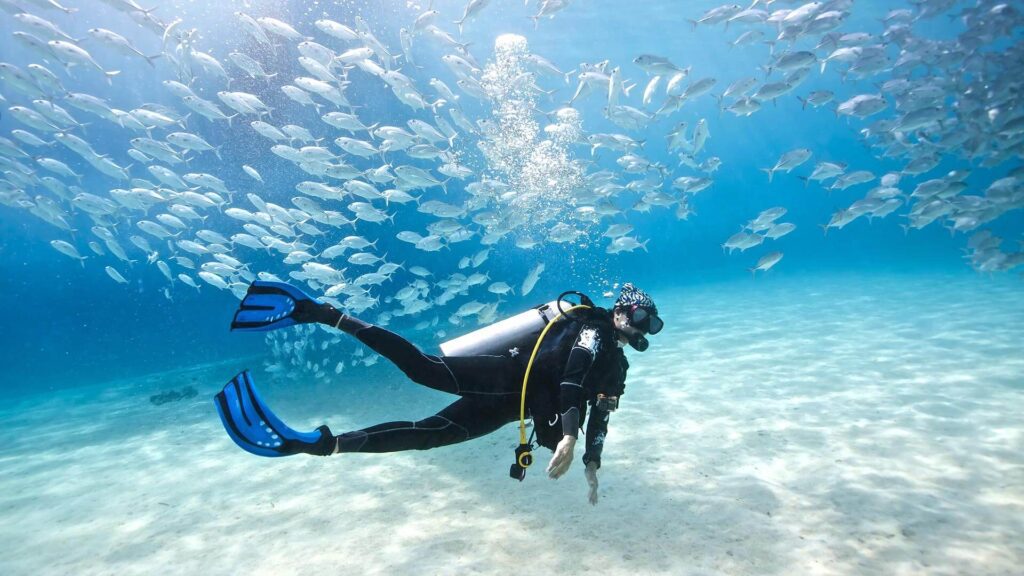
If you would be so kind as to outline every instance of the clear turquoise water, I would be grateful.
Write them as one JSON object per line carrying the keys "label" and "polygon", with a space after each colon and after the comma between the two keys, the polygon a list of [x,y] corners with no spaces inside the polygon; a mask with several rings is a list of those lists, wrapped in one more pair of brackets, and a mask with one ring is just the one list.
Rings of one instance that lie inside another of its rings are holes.
{"label": "clear turquoise water", "polygon": [[[964,271],[965,234],[952,235],[937,224],[906,234],[900,226],[905,209],[870,225],[864,218],[823,238],[819,228],[833,212],[861,196],[867,186],[829,194],[816,187],[805,188],[794,174],[807,175],[814,162],[827,159],[880,174],[900,167],[898,162],[877,158],[858,140],[858,130],[869,122],[838,118],[826,108],[804,110],[792,94],[748,118],[719,113],[715,99],[705,95],[633,136],[650,141],[644,152],[652,162],[679,164],[663,147],[664,133],[678,122],[707,118],[711,134],[705,155],[722,158],[713,187],[690,200],[696,216],[681,222],[663,208],[627,216],[639,237],[650,239],[648,250],[608,256],[602,239],[572,248],[550,243],[528,253],[514,248],[509,238],[497,245],[485,267],[490,277],[517,285],[534,259],[548,264],[536,293],[550,294],[569,287],[599,293],[611,282],[631,280],[650,287],[699,284],[710,278],[749,282],[747,271],[761,255],[775,248],[786,255],[772,275],[785,276],[824,271]],[[46,245],[52,239],[71,239],[87,255],[88,219],[77,220],[81,233],[69,236],[18,210],[4,207],[2,257],[4,292],[13,303],[3,322],[18,335],[1,349],[5,391],[62,388],[121,374],[137,374],[262,350],[253,338],[228,338],[224,330],[235,298],[204,284],[201,295],[178,283],[169,302],[159,292],[168,283],[154,266],[126,266],[109,256],[90,259],[84,269]],[[685,7],[651,1],[624,10],[614,2],[572,7],[534,30],[526,15],[537,7],[493,2],[463,33],[473,55],[484,64],[492,55],[495,36],[505,32],[525,34],[532,49],[566,71],[607,58],[635,83],[632,105],[648,77],[630,61],[640,53],[666,54],[680,66],[692,66],[691,78],[718,77],[715,94],[741,76],[756,75],[768,57],[766,45],[727,47],[740,28],[691,27],[685,20],[714,6],[704,1]],[[276,86],[250,80],[226,59],[231,50],[251,51],[285,79],[304,73],[293,60],[295,48],[260,52],[239,31],[232,5],[169,4],[160,7],[164,20],[180,17],[200,31],[202,47],[213,52],[237,78],[231,89],[255,91],[275,108],[274,122],[326,128],[312,112],[285,99]],[[223,163],[206,153],[197,156],[186,169],[215,173],[233,190],[250,191],[286,206],[303,174],[267,150],[267,144],[242,121],[229,128],[196,117],[193,130],[222,148]],[[151,70],[142,60],[129,60],[93,44],[96,58],[109,68],[123,69],[112,88],[80,66],[70,78],[59,72],[67,88],[104,97],[126,111],[147,102],[185,108],[160,83],[176,76],[166,60]],[[322,16],[350,22],[357,13],[397,51],[396,29],[416,18],[416,8],[373,3],[324,6],[253,2],[246,11],[279,17],[318,39],[330,43],[311,23]],[[452,252],[424,253],[394,239],[396,229],[421,230],[431,217],[409,209],[399,210],[394,227],[360,226],[360,232],[384,238],[380,245],[394,262],[421,262],[442,274],[453,271],[456,258],[478,251],[475,241],[457,245]],[[93,26],[116,29],[148,53],[160,51],[160,39],[103,4],[69,17],[53,10],[43,13],[78,38]],[[771,206],[786,206],[795,233],[741,254],[724,255],[719,246],[744,223]],[[411,115],[389,92],[356,71],[349,91],[364,117],[400,126]],[[903,180],[902,188],[953,169],[973,168],[969,192],[978,193],[1020,162],[985,169],[948,155],[930,175]],[[92,116],[86,140],[125,166],[128,132]],[[837,76],[813,72],[794,94],[829,88],[840,98],[873,89],[886,76],[842,83]],[[772,165],[783,151],[806,146],[815,152],[808,164],[768,185],[760,168]],[[882,32],[878,19],[890,7],[888,3],[858,2],[840,31]],[[58,145],[46,152],[83,172],[85,189],[102,193],[115,184]],[[454,87],[453,74],[437,60],[445,51],[423,41],[417,79],[442,78]],[[593,95],[579,105],[586,133],[621,131],[601,116],[602,99]],[[927,38],[949,39],[964,28],[958,20],[943,17],[920,21],[913,30]],[[1021,230],[1018,210],[988,225],[1010,251]],[[571,97],[576,85],[545,81],[557,94],[537,107],[548,111]],[[247,248],[243,258],[262,270],[282,274],[289,268]],[[37,59],[19,44],[6,40],[5,59],[23,67]],[[201,75],[194,88],[213,101],[224,82]],[[488,117],[489,107],[464,95],[460,100],[471,118]],[[463,9],[460,2],[438,2],[443,26]],[[259,167],[267,183],[261,186],[240,172],[243,162]],[[237,222],[214,214],[208,228],[238,232]],[[500,310],[507,314],[534,303],[532,298],[509,298]],[[114,284],[102,269],[112,263],[130,280],[127,285]],[[599,151],[594,168],[616,168],[614,155]],[[0,23],[0,35],[6,38],[19,27],[6,15]],[[409,275],[391,281],[381,295],[397,292]],[[21,126],[6,112],[0,122],[5,132]],[[12,103],[26,103],[24,96],[9,89],[3,92]],[[585,145],[572,151],[578,158],[588,158]],[[134,260],[143,254],[123,240]],[[132,176],[152,178],[137,166]],[[472,152],[472,139],[458,144]],[[680,167],[671,176],[691,173]],[[249,208],[243,197],[234,203]],[[470,164],[482,168],[479,156]]]}

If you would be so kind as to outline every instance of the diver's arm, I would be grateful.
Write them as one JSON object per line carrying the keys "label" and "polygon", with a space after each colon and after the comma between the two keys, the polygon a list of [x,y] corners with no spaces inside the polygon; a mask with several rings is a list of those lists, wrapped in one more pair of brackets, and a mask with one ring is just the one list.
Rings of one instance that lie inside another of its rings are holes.
{"label": "diver's arm", "polygon": [[597,476],[597,465],[592,462],[585,465],[585,476],[588,483],[588,500],[592,505],[596,505],[599,499],[598,494],[599,483]]}
{"label": "diver's arm", "polygon": [[601,467],[601,456],[609,422],[610,412],[602,409],[595,404],[591,408],[591,412],[588,418],[586,433],[586,447],[583,461],[586,466],[593,462],[597,468]]}
{"label": "diver's arm", "polygon": [[556,479],[562,476],[569,468],[573,459],[573,453],[580,426],[580,417],[579,406],[583,397],[582,383],[593,363],[601,341],[595,328],[584,326],[570,351],[560,386],[560,416],[562,421],[563,437],[556,448],[547,470],[549,477]]}
{"label": "diver's arm", "polygon": [[599,484],[597,476],[597,472],[601,464],[601,455],[606,434],[610,412],[601,408],[595,403],[588,418],[586,436],[586,450],[582,460],[585,466],[585,476],[588,483],[589,492],[588,497],[589,502],[594,506],[598,501],[598,490]]}
{"label": "diver's arm", "polygon": [[584,326],[570,351],[560,386],[560,412],[562,421],[563,435],[577,438],[580,427],[580,416],[579,407],[583,399],[583,389],[582,384],[594,361],[600,345],[600,336],[595,328]]}

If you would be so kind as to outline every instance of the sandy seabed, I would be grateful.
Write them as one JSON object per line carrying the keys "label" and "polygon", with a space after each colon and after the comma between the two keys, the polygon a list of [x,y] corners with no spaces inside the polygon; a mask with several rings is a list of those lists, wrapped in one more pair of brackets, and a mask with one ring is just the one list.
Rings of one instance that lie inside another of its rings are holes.
{"label": "sandy seabed", "polygon": [[[242,452],[225,436],[210,398],[237,370],[259,361],[239,360],[6,402],[0,414],[6,436],[0,455],[0,575],[311,574],[363,575],[502,574],[971,574],[1021,574],[1024,555],[1024,284],[1018,279],[964,276],[760,277],[752,281],[699,286],[657,296],[668,326],[644,355],[629,353],[632,365],[622,408],[612,416],[601,476],[601,502],[590,507],[579,457],[567,476],[556,482],[545,477],[546,450],[521,484],[507,477],[518,435],[513,425],[470,443],[426,452],[264,459]],[[421,418],[443,407],[452,398],[405,381],[397,370],[381,365],[365,373],[344,372],[337,388],[299,388],[255,372],[263,395],[285,421],[302,430],[326,422],[337,432],[388,420]],[[201,394],[194,399],[153,406],[148,395],[195,381]]]}

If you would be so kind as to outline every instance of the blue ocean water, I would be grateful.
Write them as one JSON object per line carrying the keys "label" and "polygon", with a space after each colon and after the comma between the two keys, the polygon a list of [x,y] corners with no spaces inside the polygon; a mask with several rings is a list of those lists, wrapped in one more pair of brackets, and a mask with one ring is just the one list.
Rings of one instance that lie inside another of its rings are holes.
{"label": "blue ocean water", "polygon": [[[722,159],[712,187],[692,197],[693,217],[682,222],[662,207],[617,218],[635,225],[635,235],[650,241],[646,249],[608,256],[598,234],[570,249],[550,242],[528,252],[513,248],[508,237],[495,245],[487,267],[488,276],[516,284],[534,260],[548,263],[538,289],[550,294],[569,287],[595,292],[626,279],[657,287],[700,282],[711,276],[744,280],[768,244],[738,255],[725,255],[719,245],[764,208],[784,206],[797,231],[773,243],[786,256],[772,276],[827,270],[968,271],[962,257],[966,234],[951,234],[938,223],[906,234],[900,226],[905,207],[887,219],[870,223],[865,218],[823,237],[818,226],[861,195],[849,189],[830,194],[815,186],[804,187],[794,174],[807,175],[815,162],[828,160],[880,174],[901,168],[899,160],[879,159],[857,133],[871,121],[837,116],[830,108],[804,109],[795,95],[832,89],[836,103],[858,93],[873,93],[891,73],[843,82],[837,74],[819,74],[816,68],[797,89],[748,118],[720,111],[714,96],[696,98],[668,118],[660,118],[630,136],[645,141],[644,157],[668,167],[668,178],[693,173],[665,149],[665,134],[678,123],[706,119],[711,133],[702,156]],[[59,388],[104,375],[137,373],[241,353],[257,353],[259,346],[226,337],[223,328],[233,303],[230,295],[206,288],[200,295],[178,284],[168,300],[158,293],[167,282],[155,267],[135,264],[122,268],[129,284],[113,285],[102,270],[111,257],[90,257],[84,269],[46,245],[69,235],[17,210],[5,206],[3,256],[5,294],[18,303],[5,317],[18,336],[2,349],[6,388]],[[676,4],[651,2],[624,10],[614,3],[573,6],[534,29],[527,15],[537,7],[506,3],[490,5],[465,27],[463,40],[479,63],[493,57],[494,40],[501,33],[523,34],[532,50],[565,71],[604,60],[620,67],[627,82],[636,83],[631,102],[642,92],[649,76],[631,62],[639,54],[663,55],[691,71],[689,79],[716,77],[715,95],[741,76],[759,76],[773,57],[763,41],[731,48],[727,43],[751,26],[692,26],[688,21],[715,7],[713,3]],[[312,109],[291,102],[276,88],[285,79],[305,72],[294,62],[294,46],[271,52],[243,34],[233,12],[240,8],[259,16],[278,17],[321,41],[326,36],[311,24],[324,16],[347,22],[358,14],[398,52],[397,29],[414,21],[421,7],[386,3],[352,3],[341,6],[253,2],[245,6],[202,4],[163,5],[164,21],[182,18],[181,28],[194,27],[201,47],[220,59],[233,78],[231,90],[254,92],[268,103],[279,126],[290,121],[331,137]],[[214,173],[233,191],[253,192],[285,206],[304,174],[269,150],[241,118],[230,127],[192,115],[188,126],[221,149],[222,162],[208,153],[195,154],[187,169]],[[51,65],[69,91],[99,95],[125,111],[150,102],[186,110],[161,83],[177,76],[167,57],[151,68],[141,58],[125,58],[93,41],[95,56],[106,68],[122,70],[108,87],[95,71],[79,66],[67,77],[59,64]],[[398,211],[394,224],[360,226],[394,262],[421,261],[438,270],[479,248],[474,241],[454,246],[452,252],[424,253],[394,239],[394,230],[423,228],[429,217],[406,209]],[[161,52],[161,38],[112,8],[116,3],[95,5],[70,17],[52,9],[43,13],[78,39],[95,27],[114,28],[146,54]],[[364,118],[399,125],[416,116],[377,83],[355,75],[346,92]],[[930,173],[902,181],[902,188],[955,169],[972,169],[967,189],[977,193],[1019,164],[1019,157],[988,170],[948,153]],[[121,165],[136,164],[123,154],[133,133],[94,116],[84,136],[101,153],[109,154]],[[890,3],[856,2],[838,30],[881,34]],[[438,59],[446,51],[424,39],[414,49],[424,52],[413,75],[422,83],[436,76],[455,86],[453,74]],[[81,172],[83,189],[102,192],[114,184],[67,149],[57,145],[44,151]],[[949,15],[917,21],[913,30],[927,39],[949,41],[965,29],[952,7]],[[782,152],[801,146],[813,150],[813,158],[793,174],[783,174],[769,185],[759,168],[770,167]],[[592,95],[577,105],[586,133],[623,132],[601,114],[607,99]],[[282,81],[253,80],[227,61],[228,52],[252,50]],[[7,16],[2,21],[6,60],[22,67],[40,58],[9,36],[24,26]],[[570,98],[578,82],[544,81],[545,89],[558,91],[537,102],[538,113],[553,110]],[[1020,231],[1019,213],[1013,211],[985,226],[1012,243]],[[585,145],[572,148],[573,157],[594,162],[590,170],[616,168],[614,152],[603,150],[591,158]],[[199,73],[190,86],[208,99],[225,86],[223,80]],[[464,95],[459,102],[472,119],[488,117],[489,105]],[[477,173],[485,166],[470,137],[456,143]],[[282,273],[281,265],[250,251],[245,259],[269,272]],[[87,222],[75,221],[77,250],[89,256]],[[462,9],[458,3],[438,2],[442,27]],[[214,213],[207,228],[231,231],[236,222]],[[256,183],[238,169],[245,163],[258,167],[266,182]],[[501,310],[509,313],[534,302],[529,298],[509,298]],[[9,104],[28,104],[26,96],[5,85]],[[5,133],[22,126],[7,112],[1,120]],[[1012,36],[993,41],[997,50],[1019,40],[1019,27]],[[151,178],[141,165],[132,165],[132,176]],[[797,48],[815,44],[817,37],[798,41]],[[459,198],[459,184],[450,184],[452,198]],[[402,284],[397,278],[389,283],[392,294]],[[133,260],[144,260],[130,244]]]}
{"label": "blue ocean water", "polygon": [[[1019,400],[1022,301],[1020,265],[1024,199],[1021,130],[1010,125],[1022,116],[1020,60],[1024,6],[981,1],[762,3],[763,18],[788,9],[838,19],[836,27],[775,41],[785,26],[743,21],[692,24],[722,5],[717,2],[564,2],[489,2],[458,30],[467,2],[303,1],[162,2],[146,17],[131,0],[66,0],[72,15],[41,1],[0,0],[0,60],[23,71],[39,63],[54,73],[67,93],[20,87],[9,68],[0,76],[0,134],[26,153],[4,151],[0,212],[0,290],[7,305],[0,318],[0,397],[19,400],[7,415],[24,427],[38,426],[42,415],[76,407],[74,430],[100,445],[105,434],[125,434],[116,426],[97,431],[83,425],[103,403],[135,424],[152,415],[157,439],[179,424],[203,432],[204,460],[233,451],[207,398],[238,370],[249,366],[297,423],[316,425],[327,415],[352,428],[390,417],[365,384],[385,386],[392,407],[438,410],[446,401],[405,386],[394,370],[351,341],[320,330],[296,330],[267,336],[227,332],[238,296],[201,279],[174,256],[209,263],[176,244],[203,228],[229,236],[244,231],[225,209],[259,210],[246,195],[292,209],[299,182],[344,183],[310,175],[280,156],[249,123],[304,126],[340,159],[366,171],[384,162],[345,154],[333,142],[338,136],[365,138],[320,121],[330,111],[354,112],[364,124],[405,127],[413,118],[439,126],[433,111],[404,105],[379,75],[354,66],[343,92],[352,109],[313,96],[321,110],[291,101],[279,88],[311,73],[300,64],[298,42],[313,40],[340,54],[369,42],[333,39],[314,24],[325,18],[357,29],[357,17],[394,56],[394,65],[449,125],[455,107],[473,122],[499,123],[506,100],[473,97],[455,84],[461,78],[441,58],[457,54],[474,61],[476,81],[502,74],[495,41],[511,33],[565,74],[509,78],[528,113],[513,119],[539,130],[531,138],[482,126],[437,144],[473,174],[410,192],[421,199],[470,206],[457,220],[473,236],[430,252],[395,237],[402,230],[422,234],[441,218],[417,211],[417,204],[371,202],[394,219],[334,226],[313,222],[323,236],[291,229],[279,238],[307,243],[313,257],[351,233],[377,242],[370,251],[402,267],[368,292],[376,303],[355,313],[403,334],[432,353],[440,341],[477,328],[477,317],[455,315],[466,302],[494,303],[494,318],[509,316],[570,289],[585,291],[607,307],[621,282],[634,282],[665,303],[666,338],[654,338],[648,357],[629,352],[652,406],[674,399],[670,386],[699,378],[698,360],[726,372],[821,388],[899,383],[882,400],[942,412],[977,390],[930,403],[915,396],[922,382],[973,383],[1002,401]],[[111,200],[110,191],[146,185],[105,175],[61,143],[32,148],[11,134],[25,129],[48,141],[54,133],[26,126],[11,109],[41,98],[62,106],[84,125],[66,130],[172,199],[184,191],[168,189],[127,152],[134,137],[161,139],[178,130],[200,135],[219,152],[188,152],[174,172],[214,174],[231,192],[167,241],[141,232],[136,222],[164,213],[170,199],[142,211],[124,208],[95,222],[76,198],[80,191]],[[482,179],[509,179],[481,149],[480,143],[508,145],[555,163],[562,152],[582,179],[539,163],[542,180],[570,193],[514,189],[514,197],[476,205],[468,188]],[[710,92],[686,100],[679,109],[627,128],[610,120],[607,76],[620,77],[629,93],[613,91],[617,103],[651,115],[668,100],[666,72],[648,104],[641,102],[651,75],[633,61],[644,54],[662,56],[687,73],[679,88],[714,77]],[[911,195],[920,183],[943,178],[966,185],[942,199],[984,198],[1000,215],[956,231],[950,210],[918,229],[907,214],[930,197]],[[756,79],[748,94],[791,73],[777,70],[780,54],[812,53],[806,77],[747,117],[725,110],[736,98],[717,98],[739,78]],[[186,118],[172,126],[137,131],[68,104],[68,93],[90,94],[127,113],[153,103]],[[113,75],[110,82],[91,65],[65,66],[14,37],[25,30],[50,41],[63,38],[15,16],[23,10],[55,24]],[[272,113],[239,113],[230,123],[203,118],[167,88],[165,81],[179,81],[230,115],[218,91],[254,93]],[[941,110],[942,120],[900,134],[902,156],[885,156],[892,124],[914,109],[904,93],[884,85],[896,79],[941,91],[918,105]],[[869,194],[886,174],[899,174],[900,207],[886,217],[864,218],[822,232],[833,216]],[[772,207],[783,207],[794,232],[741,251],[722,249],[727,240]],[[621,187],[605,198],[616,212],[590,222],[594,176],[603,170],[620,186],[646,181],[673,198],[673,206],[641,205],[643,192]],[[989,400],[958,413],[978,436],[1009,421],[1005,446],[1020,446],[1020,419],[998,413]],[[286,279],[302,265],[284,263],[285,252],[228,246],[248,274],[267,273]],[[593,92],[572,103],[579,130],[571,143],[544,148],[587,70],[604,78]],[[644,143],[631,151],[657,167],[630,173],[618,162],[626,151],[592,150],[586,137],[611,132]],[[885,67],[861,77],[842,59],[819,63],[842,46],[883,46]],[[829,191],[826,182],[804,181],[821,161],[872,173],[871,182]],[[782,554],[755,550],[753,565],[732,564],[723,556],[697,565],[725,573],[784,573]],[[237,13],[289,23],[301,37],[288,40],[265,27],[273,48],[255,39]],[[405,315],[397,293],[418,279],[411,266],[428,268],[425,311]],[[837,113],[837,105],[860,94],[880,94],[886,109],[865,119]],[[992,535],[996,558],[965,564],[987,574],[1018,559],[1021,550]],[[154,62],[121,54],[89,36],[92,28],[114,30]],[[491,241],[473,215],[486,211],[526,223]],[[117,237],[131,262],[89,250],[99,225]],[[810,160],[769,180],[762,171],[796,148],[810,149]],[[191,385],[200,393],[157,414],[149,396]],[[394,152],[383,155],[392,166],[416,166],[441,179],[440,161]],[[611,253],[610,224],[628,224],[641,248]],[[655,426],[624,438],[640,444],[672,416],[626,413],[635,423]],[[976,245],[1001,237],[1002,265],[986,268]],[[235,51],[256,59],[272,79],[252,78],[230,60]],[[841,573],[857,573],[859,553],[828,544]],[[438,301],[453,273],[487,279]],[[144,236],[175,279],[170,281],[129,238]],[[693,550],[644,563],[641,570],[668,573]],[[693,194],[672,187],[676,178],[709,177],[713,184]],[[73,231],[64,230],[32,212],[56,204]],[[668,462],[673,452],[659,444],[650,460],[629,455],[630,467]],[[345,272],[347,281],[377,268],[315,257]],[[901,173],[916,155],[935,156],[937,163],[922,174]],[[773,394],[744,381],[733,382],[737,396],[777,399]],[[47,157],[66,163],[80,178],[52,173],[37,163]],[[206,52],[222,65],[231,82],[201,65],[194,52]],[[352,195],[343,200],[313,200],[352,219]],[[569,242],[544,236],[561,223],[582,232]],[[428,81],[440,78],[460,98],[441,102]],[[833,91],[833,101],[816,108],[800,101],[815,91]],[[531,293],[521,295],[522,280],[541,262],[545,267]],[[352,407],[309,415],[322,396]],[[45,175],[82,190],[57,194],[39,180]],[[433,37],[429,22],[467,47],[466,53]],[[413,30],[413,65],[403,53],[399,29]],[[52,240],[68,241],[85,259],[79,262],[53,248]],[[685,121],[685,146],[670,151],[670,132]],[[769,271],[749,271],[774,250],[784,255]],[[686,157],[702,121],[709,135],[701,149]],[[926,434],[908,443],[908,454],[929,451]],[[898,21],[882,22],[893,10],[910,10],[904,29]],[[659,481],[632,487],[660,490],[671,469],[659,468]],[[753,29],[764,37],[735,47],[729,43]],[[993,447],[992,458],[1013,471],[1013,458]],[[501,280],[514,290],[500,297],[485,288]],[[968,142],[942,147],[959,131],[969,132]],[[822,316],[822,333],[797,334],[792,325],[811,331]],[[532,249],[515,246],[523,235],[539,241]],[[935,433],[967,438],[951,424]],[[259,170],[263,183],[243,173],[242,164]],[[459,265],[489,249],[483,264]],[[848,499],[831,498],[849,519]],[[249,278],[236,273],[224,281],[247,285]],[[910,52],[923,64],[896,64]],[[850,33],[869,33],[868,40],[841,40]],[[309,291],[320,295],[331,286],[314,282]],[[120,284],[104,271],[108,265],[124,277]],[[128,448],[109,457],[133,461]],[[687,387],[686,402],[699,402],[699,394]],[[200,288],[186,286],[177,274],[187,274]],[[697,166],[718,157],[717,170]],[[867,412],[840,413],[854,422]],[[983,342],[960,362],[958,353]],[[1002,180],[1003,197],[989,191]],[[745,435],[756,443],[771,433]],[[168,463],[149,453],[151,466]],[[862,429],[842,427],[851,439]],[[1008,497],[1019,507],[1019,487]]]}

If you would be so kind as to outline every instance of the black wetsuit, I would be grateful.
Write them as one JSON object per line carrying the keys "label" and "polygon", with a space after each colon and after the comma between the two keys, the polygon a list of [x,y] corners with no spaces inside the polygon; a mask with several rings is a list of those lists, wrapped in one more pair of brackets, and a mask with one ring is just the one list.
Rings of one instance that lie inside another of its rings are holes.
{"label": "black wetsuit", "polygon": [[[424,450],[477,438],[519,419],[522,382],[531,349],[511,350],[507,354],[461,357],[428,355],[400,336],[377,326],[366,325],[350,332],[367,346],[391,361],[413,381],[437,390],[458,395],[459,399],[433,416],[415,422],[405,421],[388,422],[338,436],[338,452],[389,452],[415,449]],[[591,412],[587,426],[584,462],[594,462],[599,466],[610,413],[596,406],[597,393],[618,397],[622,394],[628,365],[617,339],[608,311],[598,308],[557,322],[549,331],[534,362],[527,390],[527,404],[540,444],[553,450],[565,434],[577,436],[589,404]]]}

